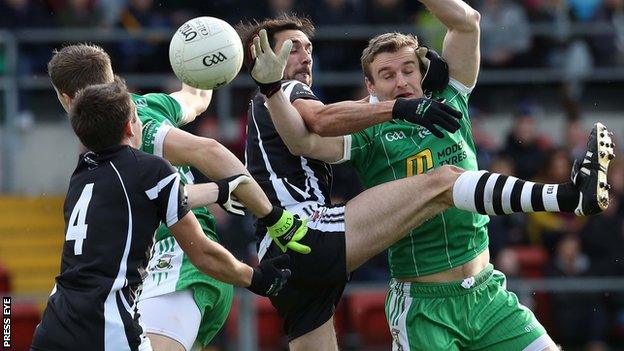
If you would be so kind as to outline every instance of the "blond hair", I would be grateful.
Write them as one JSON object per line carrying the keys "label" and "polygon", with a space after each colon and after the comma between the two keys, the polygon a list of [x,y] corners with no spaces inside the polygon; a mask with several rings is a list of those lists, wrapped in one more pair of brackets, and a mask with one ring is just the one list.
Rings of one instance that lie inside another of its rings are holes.
{"label": "blond hair", "polygon": [[[374,81],[370,70],[370,66],[376,55],[385,52],[394,53],[405,47],[411,47],[415,49],[419,46],[417,37],[411,34],[406,34],[395,32],[379,35],[369,40],[368,46],[363,51],[361,57],[361,63],[364,74],[372,83]],[[419,60],[419,64],[422,71],[422,66]]]}

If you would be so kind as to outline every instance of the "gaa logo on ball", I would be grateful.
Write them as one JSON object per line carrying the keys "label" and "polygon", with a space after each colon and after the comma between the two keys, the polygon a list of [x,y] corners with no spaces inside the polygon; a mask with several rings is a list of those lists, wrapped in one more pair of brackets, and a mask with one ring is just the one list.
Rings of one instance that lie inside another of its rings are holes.
{"label": "gaa logo on ball", "polygon": [[229,83],[234,79],[240,70],[243,62],[243,50],[241,41],[235,30],[226,22],[220,19],[212,17],[199,17],[190,20],[183,24],[175,33],[170,43],[169,52],[170,63],[176,76],[186,84],[199,89],[214,89]]}

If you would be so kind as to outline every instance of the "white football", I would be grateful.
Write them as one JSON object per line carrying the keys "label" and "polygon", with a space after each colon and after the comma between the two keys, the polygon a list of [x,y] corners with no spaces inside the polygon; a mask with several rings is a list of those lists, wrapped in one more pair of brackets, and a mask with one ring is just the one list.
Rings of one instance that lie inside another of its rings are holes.
{"label": "white football", "polygon": [[241,69],[244,54],[241,41],[235,29],[226,22],[218,18],[205,16],[192,19],[183,24],[175,33],[170,43],[169,50],[169,60],[175,75],[186,84],[199,89],[216,89],[232,81]]}

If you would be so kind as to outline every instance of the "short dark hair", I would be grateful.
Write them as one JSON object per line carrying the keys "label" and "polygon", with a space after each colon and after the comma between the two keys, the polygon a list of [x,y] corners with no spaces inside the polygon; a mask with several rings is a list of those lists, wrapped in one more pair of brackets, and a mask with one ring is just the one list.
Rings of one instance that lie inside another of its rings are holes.
{"label": "short dark hair", "polygon": [[310,39],[314,36],[315,28],[310,19],[292,14],[283,14],[275,18],[267,18],[259,22],[255,20],[247,23],[241,22],[235,27],[241,39],[245,52],[245,63],[249,68],[250,60],[248,48],[251,46],[254,36],[262,29],[266,30],[270,45],[274,49],[275,41],[274,34],[287,30],[300,30]]}
{"label": "short dark hair", "polygon": [[62,93],[64,93],[74,98],[76,92],[90,85],[110,83],[113,79],[113,74],[110,57],[101,47],[91,44],[77,44],[64,47],[60,50],[55,50],[52,58],[48,64],[48,73],[54,86]]}
{"label": "short dark hair", "polygon": [[85,147],[95,152],[119,144],[123,136],[125,124],[132,118],[133,104],[124,81],[115,75],[113,83],[92,85],[78,91],[69,113],[70,122],[74,131]]}

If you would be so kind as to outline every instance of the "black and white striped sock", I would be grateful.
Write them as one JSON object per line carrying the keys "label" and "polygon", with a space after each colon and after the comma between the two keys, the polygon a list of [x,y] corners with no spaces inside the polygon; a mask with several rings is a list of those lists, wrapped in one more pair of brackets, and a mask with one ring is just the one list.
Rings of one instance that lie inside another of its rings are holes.
{"label": "black and white striped sock", "polygon": [[513,177],[485,171],[466,171],[456,181],[453,188],[453,197],[454,203],[457,208],[482,214],[495,215],[501,215],[519,212],[573,212],[579,202],[579,193],[572,183],[554,184],[545,184],[526,181]]}

